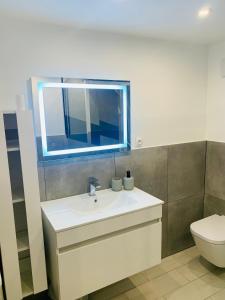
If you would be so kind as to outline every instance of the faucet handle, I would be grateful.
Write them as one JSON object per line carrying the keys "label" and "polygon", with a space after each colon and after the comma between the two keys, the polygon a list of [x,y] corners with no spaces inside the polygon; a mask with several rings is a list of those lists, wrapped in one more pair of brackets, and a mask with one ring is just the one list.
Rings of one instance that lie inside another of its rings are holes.
{"label": "faucet handle", "polygon": [[96,185],[98,186],[95,186],[96,191],[97,191],[101,189],[101,185]]}

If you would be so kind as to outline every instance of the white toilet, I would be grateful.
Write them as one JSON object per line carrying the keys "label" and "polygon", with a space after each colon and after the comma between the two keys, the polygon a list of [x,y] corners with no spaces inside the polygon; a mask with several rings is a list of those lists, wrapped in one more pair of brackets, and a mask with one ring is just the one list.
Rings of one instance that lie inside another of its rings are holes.
{"label": "white toilet", "polygon": [[225,268],[225,216],[220,216],[215,214],[215,215],[210,216],[201,220],[195,222],[191,224],[190,229],[197,247],[203,257],[213,264],[219,267]]}

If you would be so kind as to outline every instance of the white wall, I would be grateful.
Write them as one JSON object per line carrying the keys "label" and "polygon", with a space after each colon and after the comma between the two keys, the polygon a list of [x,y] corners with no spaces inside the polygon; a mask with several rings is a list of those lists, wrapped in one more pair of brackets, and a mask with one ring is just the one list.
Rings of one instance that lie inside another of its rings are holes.
{"label": "white wall", "polygon": [[26,80],[33,76],[56,76],[131,80],[132,126],[132,140],[135,147],[135,137],[143,137],[143,147],[201,140],[205,138],[205,116],[207,52],[206,47],[153,40],[142,39],[113,34],[76,30],[69,28],[52,25],[41,24],[9,19],[0,17],[0,109],[8,110],[15,108],[15,95],[26,91]]}
{"label": "white wall", "polygon": [[208,62],[208,80],[207,103],[207,128],[206,132],[207,136],[207,140],[222,142],[225,142],[225,63],[223,67],[224,78],[222,76],[221,67],[221,63],[225,56],[225,42],[223,43],[216,44],[209,47]]}

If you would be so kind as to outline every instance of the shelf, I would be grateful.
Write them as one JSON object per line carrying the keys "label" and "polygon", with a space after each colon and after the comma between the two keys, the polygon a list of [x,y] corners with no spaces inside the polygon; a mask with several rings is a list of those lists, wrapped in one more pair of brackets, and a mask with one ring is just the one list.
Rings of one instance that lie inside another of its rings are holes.
{"label": "shelf", "polygon": [[5,114],[16,114],[16,111],[14,110],[5,110],[7,111],[2,111],[4,115]]}
{"label": "shelf", "polygon": [[29,250],[29,244],[28,235],[27,231],[22,231],[17,233],[17,243],[18,251],[19,253],[24,251]]}
{"label": "shelf", "polygon": [[16,190],[15,192],[14,190],[12,194],[13,204],[20,203],[24,202],[25,201],[24,196],[24,194],[22,190]]}
{"label": "shelf", "polygon": [[31,295],[33,295],[32,280],[31,274],[28,272],[23,272],[25,273],[21,273],[21,278],[22,292],[23,298],[27,297]]}
{"label": "shelf", "polygon": [[30,258],[29,257],[21,260],[20,261],[20,266],[21,278],[22,294],[23,298],[34,294],[33,289],[32,275],[30,262]]}
{"label": "shelf", "polygon": [[22,273],[21,274],[21,278],[22,292],[23,298],[27,297],[31,295],[33,295],[32,281],[31,273],[29,272],[24,272]]}
{"label": "shelf", "polygon": [[21,203],[25,201],[23,198],[18,199],[14,200],[13,199],[13,204]]}
{"label": "shelf", "polygon": [[8,140],[7,143],[7,150],[8,152],[12,152],[19,151],[20,150],[19,145],[19,144],[18,140]]}

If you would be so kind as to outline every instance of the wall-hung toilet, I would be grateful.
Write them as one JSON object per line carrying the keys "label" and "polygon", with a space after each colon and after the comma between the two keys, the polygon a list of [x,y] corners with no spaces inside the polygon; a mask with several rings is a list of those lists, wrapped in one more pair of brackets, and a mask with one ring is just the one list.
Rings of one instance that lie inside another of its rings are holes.
{"label": "wall-hung toilet", "polygon": [[195,222],[191,224],[190,229],[197,247],[203,257],[216,266],[224,268],[225,266],[225,216],[220,216],[215,214],[215,215],[210,216],[201,220]]}

